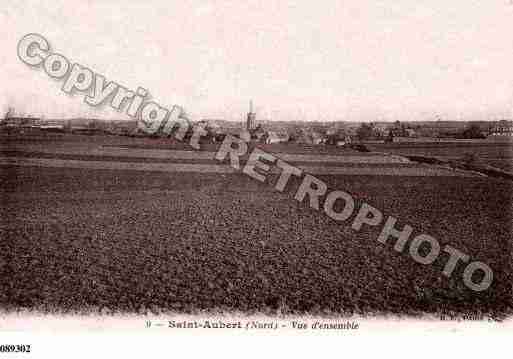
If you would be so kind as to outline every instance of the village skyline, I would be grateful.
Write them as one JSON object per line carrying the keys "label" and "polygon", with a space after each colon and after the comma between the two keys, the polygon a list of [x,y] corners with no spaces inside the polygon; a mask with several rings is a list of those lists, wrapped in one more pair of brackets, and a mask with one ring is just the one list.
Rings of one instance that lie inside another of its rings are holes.
{"label": "village skyline", "polygon": [[[513,121],[513,110],[510,115],[506,110],[487,115],[479,114],[452,117],[446,114],[434,113],[430,115],[427,112],[423,117],[411,118],[391,117],[382,115],[368,116],[364,116],[360,118],[350,118],[346,117],[332,118],[327,116],[309,117],[304,115],[293,116],[293,114],[272,118],[265,115],[260,106],[256,106],[255,115],[255,120],[260,123],[278,123],[282,122],[291,123],[373,123],[377,123],[414,122],[419,124],[437,122],[459,122],[463,123],[472,122],[488,122],[492,123],[500,121]],[[84,104],[80,104],[84,107],[82,112],[63,115],[41,112],[20,111],[15,106],[5,106],[0,111],[0,118],[7,119],[7,117],[16,118],[28,118],[42,120],[60,121],[73,120],[92,120],[115,121],[134,121],[134,119],[123,114],[121,110],[117,112],[106,106],[101,106],[98,108],[92,108]],[[192,114],[186,109],[183,110],[187,118],[193,122],[204,121],[208,121],[232,123],[242,123],[246,121],[247,111],[229,117],[210,115],[212,114]],[[73,99],[67,99],[72,102],[77,102]],[[265,117],[261,117],[263,112]]]}

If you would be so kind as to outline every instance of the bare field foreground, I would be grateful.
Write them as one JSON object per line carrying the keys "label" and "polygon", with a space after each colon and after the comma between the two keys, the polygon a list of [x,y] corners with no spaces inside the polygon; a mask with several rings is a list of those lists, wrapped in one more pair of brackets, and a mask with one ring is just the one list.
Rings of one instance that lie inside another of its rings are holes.
{"label": "bare field foreground", "polygon": [[[0,181],[0,308],[9,311],[23,309],[57,312],[137,313],[175,311],[181,312],[218,311],[273,314],[282,313],[334,315],[375,314],[419,315],[444,311],[487,313],[499,319],[513,314],[512,276],[512,182],[405,162],[393,157],[383,163],[375,158],[364,161],[363,157],[331,158],[320,164],[306,153],[294,152],[307,157],[291,157],[297,165],[347,169],[343,174],[315,174],[331,188],[350,192],[357,201],[357,209],[363,201],[398,219],[397,227],[412,225],[415,234],[426,233],[438,239],[441,245],[448,244],[493,268],[494,280],[489,290],[474,292],[463,284],[461,267],[449,278],[441,274],[446,258],[441,255],[432,265],[417,264],[407,252],[398,253],[393,249],[394,239],[385,245],[376,241],[383,226],[364,226],[359,232],[350,228],[356,212],[347,221],[337,222],[293,198],[300,181],[293,179],[283,194],[272,188],[278,176],[271,173],[268,183],[261,183],[239,172],[158,171],[146,168],[91,168],[87,162],[162,164],[168,166],[177,164],[214,165],[211,158],[163,158],[134,156],[133,152],[108,153],[104,143],[95,142],[93,147],[103,153],[77,153],[72,145],[59,142],[4,141],[1,148]],[[355,153],[336,152],[332,156],[359,156]],[[71,165],[55,166],[58,161],[77,161]],[[364,167],[369,173],[347,172]],[[400,172],[405,168],[415,172]]]}

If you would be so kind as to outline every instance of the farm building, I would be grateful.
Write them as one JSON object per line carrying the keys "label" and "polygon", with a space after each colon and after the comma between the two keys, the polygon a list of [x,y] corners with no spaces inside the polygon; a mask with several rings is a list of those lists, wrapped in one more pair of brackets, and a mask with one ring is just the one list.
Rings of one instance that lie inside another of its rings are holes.
{"label": "farm building", "polygon": [[28,118],[22,117],[10,117],[0,121],[0,125],[7,128],[29,127],[31,127],[37,125],[38,119],[32,118],[26,117]]}
{"label": "farm building", "polygon": [[273,131],[269,131],[264,141],[268,144],[287,142],[288,142],[290,137],[287,133],[280,133]]}
{"label": "farm building", "polygon": [[501,123],[503,124],[499,124],[491,129],[489,135],[489,136],[496,137],[500,136],[501,137],[513,137],[513,125],[509,125],[506,123]]}
{"label": "farm building", "polygon": [[327,137],[313,129],[308,127],[306,128],[301,128],[298,132],[296,140],[296,142],[306,144],[310,144],[317,145],[321,144],[326,143],[327,139]]}
{"label": "farm building", "polygon": [[66,130],[65,124],[64,123],[56,122],[48,122],[44,124],[40,124],[39,128],[41,131],[50,132],[65,132]]}

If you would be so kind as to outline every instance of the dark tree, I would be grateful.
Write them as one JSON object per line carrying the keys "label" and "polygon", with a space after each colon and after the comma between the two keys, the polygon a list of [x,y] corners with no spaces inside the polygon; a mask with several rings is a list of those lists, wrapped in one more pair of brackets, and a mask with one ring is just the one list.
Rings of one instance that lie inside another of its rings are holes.
{"label": "dark tree", "polygon": [[481,130],[479,126],[474,124],[473,124],[463,131],[462,136],[463,138],[470,139],[481,139],[486,137],[483,135]]}
{"label": "dark tree", "polygon": [[359,140],[365,140],[373,137],[373,128],[371,124],[363,123],[362,123],[358,129],[357,128],[356,134]]}

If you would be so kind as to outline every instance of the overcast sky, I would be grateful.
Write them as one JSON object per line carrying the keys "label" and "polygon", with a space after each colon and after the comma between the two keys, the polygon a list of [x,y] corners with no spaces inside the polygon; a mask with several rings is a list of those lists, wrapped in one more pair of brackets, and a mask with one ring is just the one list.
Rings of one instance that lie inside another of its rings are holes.
{"label": "overcast sky", "polygon": [[0,68],[0,110],[12,105],[18,112],[51,118],[86,116],[105,118],[129,119],[124,112],[118,113],[107,107],[93,109],[83,102],[84,94],[66,95],[60,90],[62,82],[51,79],[44,71],[32,69],[19,60],[16,53],[17,43],[26,33],[40,33],[48,39],[53,50],[131,89],[141,86],[149,90],[154,100],[165,106],[181,105],[195,118],[219,118],[241,120],[248,109],[248,101],[253,98],[258,119],[291,120],[346,120],[357,121],[388,120],[471,119],[490,119],[498,117],[513,117],[513,7],[511,0],[426,0],[250,1],[169,1],[104,0],[100,1],[33,1],[3,0],[0,12],[1,37]]}

